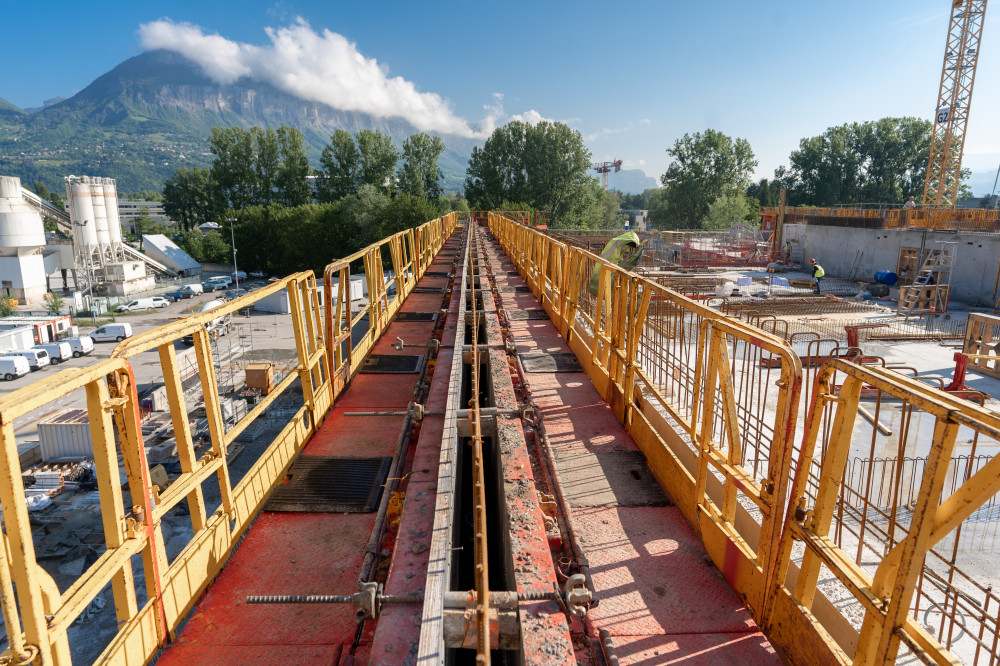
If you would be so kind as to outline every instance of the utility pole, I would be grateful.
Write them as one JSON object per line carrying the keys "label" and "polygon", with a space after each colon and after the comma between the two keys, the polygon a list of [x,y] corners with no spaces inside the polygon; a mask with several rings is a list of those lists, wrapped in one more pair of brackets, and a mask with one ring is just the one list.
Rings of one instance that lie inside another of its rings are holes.
{"label": "utility pole", "polygon": [[227,218],[226,221],[230,222],[231,232],[231,241],[233,252],[233,260],[235,285],[236,289],[239,289],[239,276],[236,257],[237,250],[235,246],[234,227],[236,219],[234,218]]}

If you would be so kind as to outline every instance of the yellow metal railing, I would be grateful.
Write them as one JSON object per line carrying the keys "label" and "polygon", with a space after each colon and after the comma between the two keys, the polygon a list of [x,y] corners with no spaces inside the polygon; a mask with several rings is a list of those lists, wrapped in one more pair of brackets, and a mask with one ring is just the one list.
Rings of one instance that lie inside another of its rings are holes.
{"label": "yellow metal railing", "polygon": [[[953,643],[952,629],[930,632],[923,625],[931,600],[917,592],[917,581],[936,574],[924,564],[930,550],[988,502],[1000,489],[1000,456],[995,456],[942,498],[955,439],[1000,446],[1000,416],[890,370],[859,366],[837,358],[823,365],[811,390],[801,446],[794,446],[803,370],[799,359],[781,338],[728,316],[509,219],[492,214],[488,224],[601,393],[646,455],[650,468],[701,537],[707,551],[733,588],[742,594],[753,617],[791,663],[878,664],[895,661],[901,642],[909,656],[930,664],[961,663],[944,645]],[[919,497],[902,510],[913,513],[908,525],[896,522],[886,543],[862,542],[851,547],[884,554],[869,571],[841,549],[841,536],[831,533],[853,432],[869,426],[871,414],[858,404],[862,389],[902,401],[906,430],[920,431],[915,410],[934,420],[928,458],[919,480]],[[983,623],[965,660],[994,663],[997,648],[986,627],[997,610],[979,607]],[[946,597],[939,613],[976,612],[973,601]],[[826,597],[832,579],[845,587],[855,604]],[[847,378],[838,390],[831,379],[839,372]]]}
{"label": "yellow metal railing", "polygon": [[[701,536],[710,555],[736,590],[746,597],[751,613],[760,620],[765,606],[765,593],[776,570],[776,547],[784,514],[797,404],[802,372],[797,356],[779,339],[620,268],[595,255],[497,215],[490,216],[490,227],[587,371],[597,389],[621,419],[646,456],[654,473]],[[749,513],[738,500],[742,497],[758,510]]]}
{"label": "yellow metal railing", "polygon": [[[785,207],[784,224],[794,224],[801,218],[822,217],[851,218],[861,220],[880,220],[882,228],[906,228],[939,229],[990,232],[994,232],[1000,229],[1000,210],[953,208],[928,208],[910,209],[898,208],[822,207]],[[779,211],[778,207],[762,207],[759,214],[763,217],[777,218]]]}
{"label": "yellow metal railing", "polygon": [[[178,320],[121,342],[109,358],[89,367],[55,373],[0,399],[0,500],[4,522],[4,547],[0,549],[0,603],[10,644],[8,659],[15,663],[71,664],[68,628],[108,585],[112,591],[118,631],[97,660],[103,663],[143,664],[163,646],[225,564],[234,547],[303,446],[317,429],[359,364],[348,362],[366,353],[458,222],[454,213],[385,239],[326,269],[327,280],[335,272],[341,275],[341,287],[350,287],[349,263],[363,259],[371,301],[364,307],[371,323],[361,343],[351,349],[350,332],[333,336],[322,311],[330,318],[331,300],[323,305],[313,272],[298,273],[211,310]],[[85,395],[106,550],[63,592],[37,560],[17,450],[15,419],[33,419],[35,411],[82,389]],[[296,353],[286,376],[242,418],[228,425],[224,418],[209,325],[283,290],[287,292]],[[153,484],[145,449],[133,362],[137,355],[156,350],[167,396],[181,472],[164,490]],[[238,482],[232,484],[227,454],[237,438],[279,400],[289,397],[295,384],[301,388],[301,404]],[[189,336],[192,340],[211,444],[205,454],[197,456],[182,383],[182,373],[174,342]],[[168,559],[161,520],[185,499],[193,534],[179,554]],[[132,557],[141,556],[146,593],[137,596]],[[206,509],[205,483],[219,490],[220,503],[213,512]],[[383,278],[383,249],[388,248],[394,275],[388,284]],[[349,312],[350,294],[339,294],[334,310]],[[120,482],[119,451],[127,478],[128,506]],[[348,344],[346,357],[327,353],[331,339],[338,350]]]}
{"label": "yellow metal railing", "polygon": [[[412,229],[397,233],[349,256],[329,264],[324,271],[325,303],[325,338],[329,363],[333,373],[335,390],[339,392],[350,380],[365,356],[370,351],[443,244],[458,224],[459,214],[453,212]],[[355,312],[351,306],[351,288],[352,264],[362,263],[368,295],[367,301]],[[391,275],[384,275],[391,267]]]}

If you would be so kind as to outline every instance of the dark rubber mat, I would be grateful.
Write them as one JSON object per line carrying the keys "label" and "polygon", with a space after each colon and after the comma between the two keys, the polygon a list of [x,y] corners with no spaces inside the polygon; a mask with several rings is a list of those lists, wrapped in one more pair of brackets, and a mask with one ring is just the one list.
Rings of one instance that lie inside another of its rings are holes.
{"label": "dark rubber mat", "polygon": [[425,277],[448,277],[451,275],[450,272],[444,271],[426,271],[424,274]]}
{"label": "dark rubber mat", "polygon": [[362,513],[373,512],[377,509],[392,459],[388,457],[356,458],[349,457],[301,456],[292,466],[287,475],[288,481],[277,488],[270,497],[264,507],[264,511],[275,512],[331,513]]}
{"label": "dark rubber mat", "polygon": [[550,353],[544,352],[527,352],[519,354],[525,373],[548,373],[579,372],[583,371],[575,355],[571,352]]}
{"label": "dark rubber mat", "polygon": [[423,355],[369,354],[363,361],[361,366],[358,370],[359,374],[407,374],[419,372]]}
{"label": "dark rubber mat", "polygon": [[436,312],[398,312],[395,318],[395,321],[400,322],[432,322],[436,320],[437,314]]}
{"label": "dark rubber mat", "polygon": [[544,309],[529,309],[527,310],[506,310],[507,318],[512,321],[529,320],[545,320],[549,319],[548,315]]}
{"label": "dark rubber mat", "polygon": [[498,293],[530,293],[530,287],[526,286],[503,286],[498,288]]}
{"label": "dark rubber mat", "polygon": [[411,293],[432,293],[445,294],[446,287],[419,286],[415,286]]}

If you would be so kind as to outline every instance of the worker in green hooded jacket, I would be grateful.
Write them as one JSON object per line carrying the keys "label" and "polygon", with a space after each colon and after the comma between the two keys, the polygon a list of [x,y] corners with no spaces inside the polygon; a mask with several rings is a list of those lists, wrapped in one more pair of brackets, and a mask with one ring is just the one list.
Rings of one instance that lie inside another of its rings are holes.
{"label": "worker in green hooded jacket", "polygon": [[[618,266],[627,270],[636,266],[640,260],[644,244],[635,231],[629,231],[613,239],[606,244],[600,256],[604,259]],[[600,263],[594,267],[587,290],[596,297],[598,292],[600,276]]]}

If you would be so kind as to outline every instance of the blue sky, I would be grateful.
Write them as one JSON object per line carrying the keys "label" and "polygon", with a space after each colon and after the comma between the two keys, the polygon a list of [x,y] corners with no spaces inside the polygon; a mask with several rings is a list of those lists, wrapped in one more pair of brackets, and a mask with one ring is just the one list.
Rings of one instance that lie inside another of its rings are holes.
{"label": "blue sky", "polygon": [[[564,121],[582,132],[595,160],[622,158],[626,165],[659,177],[669,161],[664,150],[685,133],[711,128],[748,139],[759,161],[757,176],[770,176],[804,137],[819,134],[832,125],[896,115],[931,117],[938,89],[950,0],[803,2],[575,2],[345,2],[341,0],[121,2],[114,0],[93,4],[55,0],[45,3],[21,3],[4,6],[5,35],[0,52],[8,66],[0,78],[0,96],[21,107],[39,106],[48,97],[70,96],[150,42],[149,25],[161,27],[160,41],[175,39],[181,26],[203,36],[216,34],[238,49],[261,50],[243,65],[278,67],[282,60],[270,57],[268,27],[293,40],[305,34],[333,50],[338,35],[395,81],[377,93],[356,95],[360,99],[383,99],[383,109],[401,103],[427,106],[419,113],[449,115],[451,122],[475,127],[489,116],[495,121],[526,114]],[[1000,157],[1000,125],[995,121],[1000,95],[1000,7],[987,12],[964,163],[978,173],[995,173]],[[391,98],[399,87],[408,88],[408,103]],[[306,80],[303,91],[326,87]]]}

